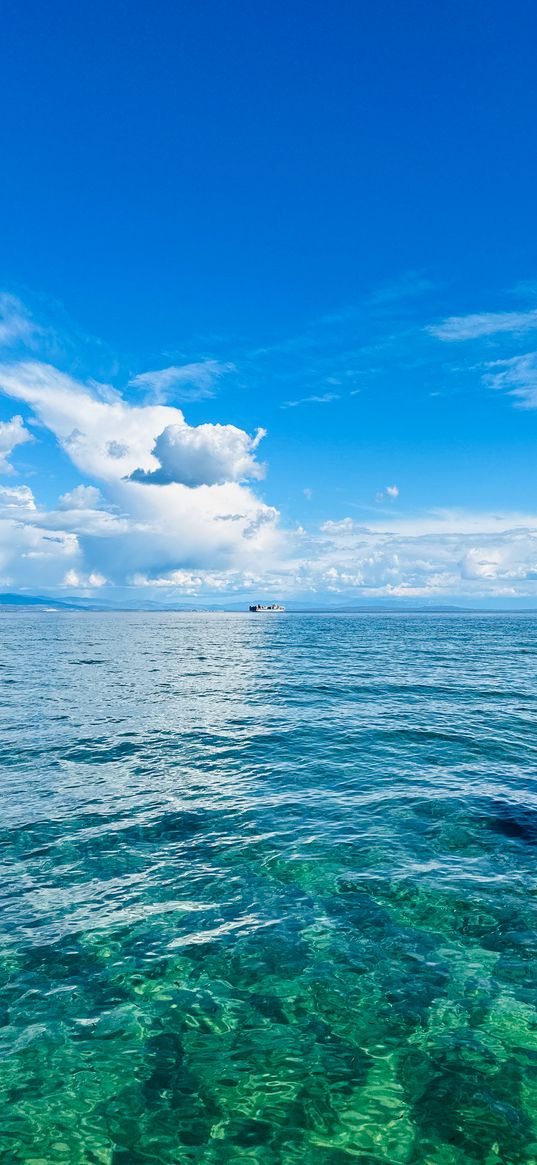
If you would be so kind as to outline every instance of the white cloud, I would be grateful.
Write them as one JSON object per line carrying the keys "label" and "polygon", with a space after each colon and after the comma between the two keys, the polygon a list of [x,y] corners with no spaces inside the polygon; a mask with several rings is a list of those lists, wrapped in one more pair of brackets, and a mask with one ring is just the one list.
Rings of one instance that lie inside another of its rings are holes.
{"label": "white cloud", "polygon": [[334,535],[346,534],[351,533],[360,528],[351,517],[346,517],[337,521],[331,520],[325,521],[320,528],[322,533]]}
{"label": "white cloud", "polygon": [[[130,405],[113,390],[84,385],[50,366],[31,361],[0,366],[0,387],[9,395],[28,404],[42,423],[55,434],[62,448],[80,473],[101,485],[82,484],[60,498],[58,509],[34,515],[32,524],[43,523],[56,534],[76,537],[80,560],[72,568],[79,570],[84,559],[84,576],[96,570],[118,585],[136,573],[164,574],[177,569],[246,569],[253,554],[261,567],[277,552],[285,539],[277,529],[278,511],[264,503],[242,482],[246,476],[260,478],[264,469],[254,457],[264,431],[259,430],[254,438],[233,426],[218,425],[188,426],[180,409],[159,405]],[[143,480],[132,480],[135,472]],[[221,520],[231,514],[234,520]]]}
{"label": "white cloud", "polygon": [[[8,491],[0,499],[0,573],[11,577],[15,585],[83,589],[86,593],[110,584],[139,588],[171,601],[186,596],[204,601],[232,594],[248,602],[253,598],[305,598],[346,602],[397,597],[449,603],[454,597],[473,599],[537,594],[537,515],[434,512],[415,518],[383,518],[362,526],[351,518],[325,522],[317,534],[300,530],[283,541],[275,537],[272,513],[251,518],[255,530],[251,544],[245,535],[245,511],[228,511],[234,521],[223,521],[222,491],[235,490],[244,507],[247,490],[239,485],[183,491],[213,501],[212,522],[204,508],[197,509],[189,526],[187,510],[175,510],[183,488],[175,485],[160,488],[125,484],[148,506],[145,512],[122,519],[99,511],[58,509],[47,514],[37,508],[30,492]],[[113,524],[108,531],[89,526],[92,516],[99,513]]]}
{"label": "white cloud", "polygon": [[399,496],[399,488],[395,483],[393,485],[387,485],[383,491],[379,491],[375,496],[375,501],[379,503],[387,499],[394,500]]}
{"label": "white cloud", "polygon": [[20,415],[16,415],[6,422],[0,422],[0,473],[7,474],[13,474],[13,468],[8,459],[11,454],[16,447],[29,441],[33,440],[31,433],[27,430]]}
{"label": "white cloud", "polygon": [[520,528],[537,529],[537,515],[528,512],[506,511],[477,511],[450,509],[432,509],[418,514],[409,516],[393,514],[374,517],[368,522],[368,529],[375,534],[396,535],[410,538],[426,536],[436,536],[494,534],[510,529],[514,530]]}
{"label": "white cloud", "polygon": [[103,399],[93,391],[50,365],[34,361],[21,362],[0,365],[0,387],[6,394],[30,405],[43,424],[55,434],[64,450],[80,472],[108,481],[118,481],[140,467],[148,470],[158,467],[151,451],[155,438],[170,423],[185,423],[181,410],[164,406],[130,406],[117,394],[106,393],[109,399]]}
{"label": "white cloud", "polygon": [[350,518],[324,523],[320,530],[326,541],[314,539],[311,548],[314,552],[310,568],[317,581],[316,585],[336,594],[368,597],[399,596],[447,601],[453,596],[479,598],[520,594],[537,595],[537,515],[519,514],[473,514],[462,512],[437,511],[415,518],[390,519],[360,526]]}
{"label": "white cloud", "polygon": [[16,516],[21,514],[30,515],[37,513],[37,509],[34,496],[32,490],[26,485],[14,487],[0,486],[0,513],[4,516]]}
{"label": "white cloud", "polygon": [[500,546],[488,545],[483,547],[471,547],[466,553],[461,561],[461,571],[464,577],[470,579],[495,579],[501,569],[504,556],[504,552]]}
{"label": "white cloud", "polygon": [[530,352],[506,359],[497,360],[487,363],[488,372],[484,376],[485,384],[495,389],[505,391],[517,401],[519,407],[531,409],[537,408],[537,352]]}
{"label": "white cloud", "polygon": [[104,505],[104,499],[102,493],[97,487],[82,484],[61,496],[59,500],[59,508],[66,510],[76,510],[81,511],[102,509]]}
{"label": "white cloud", "polygon": [[141,573],[135,574],[131,580],[133,585],[144,588],[155,588],[162,591],[174,592],[195,597],[205,594],[233,593],[255,585],[259,580],[252,572],[224,571],[225,572],[211,571],[194,572],[186,570],[174,570],[163,576],[151,576]]}
{"label": "white cloud", "polygon": [[11,347],[21,343],[27,346],[33,346],[35,339],[42,333],[42,329],[37,326],[18,297],[5,292],[0,292],[0,346]]}
{"label": "white cloud", "polygon": [[55,433],[66,453],[81,472],[109,482],[116,481],[135,475],[137,480],[160,482],[177,482],[190,485],[213,484],[261,477],[264,471],[252,456],[265,431],[259,428],[254,438],[234,426],[205,424],[197,427],[187,425],[181,409],[162,405],[129,405],[114,391],[107,389],[106,398],[49,365],[33,361],[0,365],[0,387],[7,394],[32,406],[41,421]]}
{"label": "white cloud", "polygon": [[222,363],[215,360],[208,359],[203,361],[179,366],[171,366],[163,369],[141,373],[133,377],[129,382],[130,386],[150,390],[154,403],[165,403],[172,395],[176,401],[193,401],[214,396],[216,384],[223,375],[235,369],[233,363]]}
{"label": "white cloud", "polygon": [[13,517],[0,517],[0,571],[5,583],[18,589],[30,587],[35,591],[57,587],[64,571],[66,562],[77,562],[80,558],[80,548],[76,534],[52,531],[48,528],[24,520],[33,516],[23,513],[22,509]]}
{"label": "white cloud", "polygon": [[167,426],[157,438],[152,451],[159,464],[159,468],[149,472],[137,469],[131,476],[132,480],[164,484],[174,482],[190,487],[205,485],[218,485],[253,478],[259,479],[264,476],[265,467],[256,461],[254,454],[262,438],[266,435],[265,430],[258,429],[254,438],[232,425],[208,424],[192,427],[183,424]]}
{"label": "white cloud", "polygon": [[[27,485],[0,489],[0,575],[14,586],[40,592],[69,587],[89,593],[105,587],[138,587],[170,600],[186,595],[206,600],[231,594],[243,600],[309,596],[319,603],[328,595],[337,603],[398,596],[447,602],[453,599],[537,594],[537,515],[512,512],[486,513],[435,509],[413,517],[387,506],[361,522],[349,517],[327,522],[316,532],[279,530],[277,511],[257,497],[244,478],[259,478],[264,470],[256,458],[262,430],[254,437],[230,425],[188,426],[180,409],[162,405],[132,405],[109,386],[84,385],[49,366],[32,361],[0,366],[0,385],[8,395],[24,402],[55,437],[84,480],[60,497],[55,507],[44,510]],[[516,366],[505,363],[488,367],[488,375],[497,376]],[[397,485],[384,487],[385,498],[397,497]]]}
{"label": "white cloud", "polygon": [[340,394],[329,392],[317,395],[312,395],[299,399],[286,401],[281,407],[284,408],[293,408],[303,404],[312,403],[328,404],[340,399]]}
{"label": "white cloud", "polygon": [[508,311],[471,314],[464,316],[450,316],[439,324],[429,326],[426,331],[443,341],[457,341],[470,340],[502,333],[516,333],[520,334],[537,328],[537,308],[525,312],[515,311]]}
{"label": "white cloud", "polygon": [[63,585],[71,589],[98,589],[107,584],[107,578],[97,571],[93,571],[86,575],[78,570],[71,568],[66,573],[63,580]]}

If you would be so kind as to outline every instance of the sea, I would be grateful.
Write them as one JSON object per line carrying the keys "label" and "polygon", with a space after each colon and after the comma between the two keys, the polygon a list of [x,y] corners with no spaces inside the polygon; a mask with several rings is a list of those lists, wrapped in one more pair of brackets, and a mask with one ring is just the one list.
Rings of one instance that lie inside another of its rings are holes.
{"label": "sea", "polygon": [[0,1161],[8,1165],[533,1165],[537,1160],[537,618],[530,614],[274,614],[48,611],[19,609],[0,613],[0,900]]}

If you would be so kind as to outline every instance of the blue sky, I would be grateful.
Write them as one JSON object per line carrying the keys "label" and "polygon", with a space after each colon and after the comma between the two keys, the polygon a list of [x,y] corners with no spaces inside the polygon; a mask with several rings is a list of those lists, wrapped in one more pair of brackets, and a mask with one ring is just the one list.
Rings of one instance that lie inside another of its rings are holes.
{"label": "blue sky", "polygon": [[0,589],[125,601],[223,602],[262,597],[312,604],[384,601],[532,606],[537,602],[537,506],[533,489],[537,410],[536,7],[529,2],[363,3],[152,3],[6,3],[3,10],[0,303]]}

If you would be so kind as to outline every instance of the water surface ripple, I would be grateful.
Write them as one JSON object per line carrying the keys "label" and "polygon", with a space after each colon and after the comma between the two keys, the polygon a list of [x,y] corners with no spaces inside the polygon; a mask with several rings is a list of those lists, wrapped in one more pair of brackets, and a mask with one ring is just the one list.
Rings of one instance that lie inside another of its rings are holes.
{"label": "water surface ripple", "polygon": [[280,616],[18,612],[1,614],[0,951],[0,1159],[11,1165],[366,1165],[531,1165],[537,1161],[537,977],[535,911],[537,839],[537,619],[531,616]]}

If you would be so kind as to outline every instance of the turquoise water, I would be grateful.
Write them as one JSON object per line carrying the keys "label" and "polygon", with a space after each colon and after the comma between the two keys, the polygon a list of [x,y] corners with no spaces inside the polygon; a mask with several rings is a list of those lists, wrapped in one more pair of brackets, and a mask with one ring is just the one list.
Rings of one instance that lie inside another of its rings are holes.
{"label": "turquoise water", "polygon": [[537,619],[527,616],[273,616],[8,612],[2,616],[0,833],[1,837],[0,1160],[28,1165],[328,1165],[522,1163],[537,1162],[537,978],[535,910],[537,839]]}

